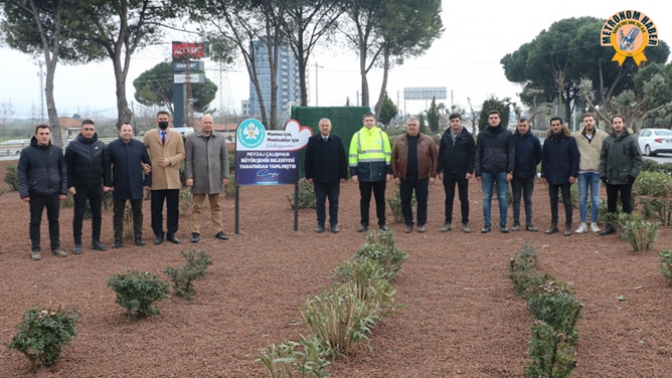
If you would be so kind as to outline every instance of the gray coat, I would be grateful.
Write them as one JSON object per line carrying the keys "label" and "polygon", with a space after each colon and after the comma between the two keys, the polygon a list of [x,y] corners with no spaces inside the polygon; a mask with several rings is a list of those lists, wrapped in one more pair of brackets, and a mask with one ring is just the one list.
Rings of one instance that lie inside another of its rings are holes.
{"label": "gray coat", "polygon": [[210,138],[206,138],[200,130],[191,134],[187,137],[186,148],[185,174],[187,179],[194,179],[194,184],[191,189],[193,194],[212,194],[221,193],[222,189],[222,179],[229,178],[229,164],[225,138],[213,131]]}
{"label": "gray coat", "polygon": [[619,137],[614,132],[605,139],[602,146],[600,157],[600,163],[599,167],[602,180],[608,180],[610,185],[624,185],[629,183],[633,183],[638,176],[643,165],[643,160],[641,150],[633,134],[629,133],[628,129],[624,129]]}

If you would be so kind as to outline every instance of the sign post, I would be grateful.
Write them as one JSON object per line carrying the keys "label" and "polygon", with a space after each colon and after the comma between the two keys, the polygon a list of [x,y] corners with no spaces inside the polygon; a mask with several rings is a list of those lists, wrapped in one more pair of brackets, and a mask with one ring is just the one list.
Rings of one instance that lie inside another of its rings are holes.
{"label": "sign post", "polygon": [[262,123],[255,119],[246,119],[237,126],[236,133],[236,188],[235,233],[239,234],[239,202],[238,191],[240,186],[295,185],[295,193],[294,230],[298,232],[298,186],[300,157],[299,151],[306,146],[314,131],[309,127],[303,127],[295,120],[291,120],[286,123],[284,130],[266,130]]}
{"label": "sign post", "polygon": [[189,112],[185,112],[186,106],[190,92],[186,89],[193,83],[203,83],[205,78],[203,73],[191,73],[194,71],[204,71],[204,65],[202,61],[195,61],[191,59],[204,57],[204,47],[203,43],[189,43],[174,41],[172,43],[173,71],[174,75],[173,92],[174,110],[173,123],[175,127],[183,127],[185,116]]}

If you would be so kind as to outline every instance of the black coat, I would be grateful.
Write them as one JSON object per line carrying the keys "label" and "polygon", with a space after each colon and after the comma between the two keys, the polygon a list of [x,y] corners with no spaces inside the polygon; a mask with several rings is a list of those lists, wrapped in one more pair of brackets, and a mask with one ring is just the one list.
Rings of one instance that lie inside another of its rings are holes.
{"label": "black coat", "polygon": [[89,139],[84,138],[80,132],[75,140],[71,141],[68,145],[65,152],[65,157],[68,173],[68,187],[84,186],[85,187],[95,187],[100,186],[103,182],[103,178],[110,173],[103,172],[109,168],[109,159],[103,142],[99,140],[97,134],[94,134],[93,138]]}
{"label": "black coat", "polygon": [[438,168],[438,173],[473,173],[475,156],[475,144],[473,136],[464,126],[453,144],[450,128],[445,131],[442,137],[439,149]]}
{"label": "black coat", "polygon": [[313,179],[315,183],[336,183],[343,179],[347,179],[347,170],[348,164],[342,139],[338,135],[331,134],[326,142],[323,139],[322,135],[319,134],[309,138],[306,150],[304,167],[306,179]]}
{"label": "black coat", "polygon": [[530,131],[523,135],[522,136],[517,129],[514,134],[514,140],[516,151],[515,168],[513,174],[513,178],[523,179],[533,177],[535,177],[537,173],[537,166],[542,158],[542,150],[539,138]]}
{"label": "black coat", "polygon": [[501,124],[495,127],[487,125],[479,134],[476,147],[475,160],[475,176],[478,177],[482,176],[482,172],[495,173],[499,173],[504,172],[509,173],[513,173],[515,168],[515,145],[512,133]]}
{"label": "black coat", "polygon": [[[137,200],[143,198],[143,186],[151,186],[151,175],[145,177],[140,163],[151,164],[147,150],[143,143],[132,138],[127,144],[120,137],[118,139],[110,143],[107,148],[111,169],[112,177],[105,176],[105,185],[114,187],[113,200]],[[107,172],[111,172],[108,168]]]}
{"label": "black coat", "polygon": [[547,182],[552,185],[560,185],[569,183],[569,177],[577,178],[579,169],[580,156],[575,138],[566,136],[562,132],[545,139],[542,151],[542,166],[541,177],[546,179]]}
{"label": "black coat", "polygon": [[30,145],[22,150],[17,169],[17,175],[20,197],[23,198],[35,195],[40,195],[67,194],[67,169],[62,149],[50,143],[46,146],[40,146],[35,137],[32,137]]}

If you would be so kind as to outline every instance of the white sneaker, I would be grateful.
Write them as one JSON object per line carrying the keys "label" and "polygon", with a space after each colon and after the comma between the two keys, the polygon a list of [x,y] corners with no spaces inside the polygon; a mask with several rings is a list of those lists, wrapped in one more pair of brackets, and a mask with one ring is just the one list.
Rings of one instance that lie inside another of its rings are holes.
{"label": "white sneaker", "polygon": [[601,231],[597,224],[597,223],[592,222],[594,223],[591,223],[591,231],[594,233],[599,233]]}
{"label": "white sneaker", "polygon": [[575,232],[575,233],[579,234],[587,232],[587,226],[585,222],[582,222],[578,228]]}

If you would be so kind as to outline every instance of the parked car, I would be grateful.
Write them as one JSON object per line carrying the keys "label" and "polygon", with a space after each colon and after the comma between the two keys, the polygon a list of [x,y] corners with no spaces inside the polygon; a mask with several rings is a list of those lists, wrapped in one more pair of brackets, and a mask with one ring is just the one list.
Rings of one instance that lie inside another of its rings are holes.
{"label": "parked car", "polygon": [[644,129],[640,130],[639,143],[640,148],[643,154],[647,156],[654,156],[660,153],[672,153],[672,130],[666,129]]}
{"label": "parked car", "polygon": [[20,155],[22,148],[26,146],[30,142],[26,140],[9,140],[4,142],[0,143],[0,156]]}

